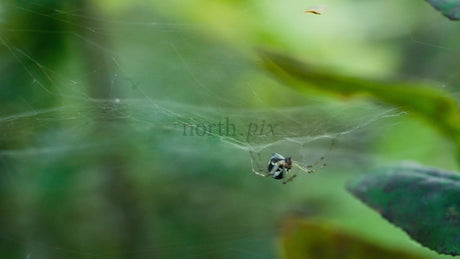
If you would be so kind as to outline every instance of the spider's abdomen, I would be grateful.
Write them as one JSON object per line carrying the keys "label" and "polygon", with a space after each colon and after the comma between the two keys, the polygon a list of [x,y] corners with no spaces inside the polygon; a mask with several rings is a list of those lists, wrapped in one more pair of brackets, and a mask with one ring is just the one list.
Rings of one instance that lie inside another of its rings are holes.
{"label": "spider's abdomen", "polygon": [[[274,166],[279,162],[285,159],[281,159],[274,158],[270,159],[270,160],[268,164],[268,171],[271,172]],[[279,171],[283,169],[281,168],[284,168],[283,164],[282,166],[281,164],[280,167],[276,170]]]}
{"label": "spider's abdomen", "polygon": [[284,178],[284,171],[282,169],[278,169],[273,175],[272,177],[275,179],[279,180]]}
{"label": "spider's abdomen", "polygon": [[286,170],[285,163],[283,163],[284,161],[284,159],[272,158],[269,162],[268,167],[268,171],[271,172],[272,172],[272,170],[278,162],[279,166],[275,172],[274,171],[272,177],[279,180],[284,178],[284,173]]}

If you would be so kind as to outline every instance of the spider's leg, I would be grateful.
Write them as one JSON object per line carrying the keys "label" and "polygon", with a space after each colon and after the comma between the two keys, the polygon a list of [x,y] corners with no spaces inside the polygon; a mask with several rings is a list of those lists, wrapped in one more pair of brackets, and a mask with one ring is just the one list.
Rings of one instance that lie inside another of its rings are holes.
{"label": "spider's leg", "polygon": [[[292,176],[288,178],[283,181],[283,184],[285,184],[293,180],[293,179],[298,175],[294,174]],[[288,172],[287,170],[285,173],[286,177],[288,173]]]}
{"label": "spider's leg", "polygon": [[[317,167],[319,163],[320,164],[320,163],[325,160],[325,156],[322,156],[320,159],[313,163],[306,166],[306,167],[310,169],[313,168]],[[324,167],[326,165],[324,162],[322,165],[321,163],[320,167]]]}
{"label": "spider's leg", "polygon": [[[251,164],[252,168],[252,172],[256,174],[262,176],[267,177],[271,174],[267,172],[260,166],[260,163],[256,163],[256,164],[258,168],[257,171],[254,167],[254,161],[256,160],[252,151],[250,151]],[[259,155],[259,160],[260,158],[260,153]]]}
{"label": "spider's leg", "polygon": [[[322,163],[322,161],[325,161],[329,154],[332,150],[334,145],[335,145],[335,139],[332,139],[331,144],[328,150],[320,159],[315,162],[311,164],[306,166],[309,170],[313,170],[314,171],[326,166],[326,164],[327,163]],[[297,166],[300,168],[301,168],[298,164]],[[321,163],[323,164],[319,165]],[[318,168],[315,168],[316,167]],[[316,169],[313,169],[314,168]]]}
{"label": "spider's leg", "polygon": [[300,165],[294,161],[293,164],[294,166],[303,171],[307,173],[313,173],[320,168],[324,167],[325,165],[325,164],[322,166],[318,168],[306,168]]}
{"label": "spider's leg", "polygon": [[297,167],[299,169],[307,173],[314,173],[315,171],[320,169],[326,166],[327,164],[325,163],[321,165],[314,168],[307,166],[307,168],[304,167],[300,165],[294,161],[293,160],[293,165]]}

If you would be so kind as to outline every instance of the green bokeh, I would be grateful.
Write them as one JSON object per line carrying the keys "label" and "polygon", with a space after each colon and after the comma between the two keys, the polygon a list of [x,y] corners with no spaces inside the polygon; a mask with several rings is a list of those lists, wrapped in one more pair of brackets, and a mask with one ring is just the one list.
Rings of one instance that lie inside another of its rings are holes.
{"label": "green bokeh", "polygon": [[[409,158],[430,165],[452,168],[455,164],[454,143],[402,111],[381,103],[351,98],[337,99],[314,93],[305,96],[275,80],[261,69],[256,49],[270,49],[334,68],[334,73],[366,78],[409,77],[446,84],[443,92],[456,93],[459,82],[457,59],[458,28],[443,19],[426,3],[401,1],[372,2],[352,0],[330,1],[327,13],[317,16],[302,13],[308,7],[303,1],[198,1],[152,1],[137,3],[126,1],[4,1],[0,6],[0,184],[0,258],[279,258],[279,228],[290,215],[333,223],[341,230],[380,246],[436,258],[444,258],[413,242],[404,232],[389,224],[346,192],[343,185],[353,176],[366,173],[375,166]],[[252,174],[248,149],[260,151],[264,161],[274,152],[290,155],[304,163],[314,162],[329,149],[332,137],[336,143],[327,159],[328,166],[311,175],[300,175],[289,184]],[[249,123],[280,123],[276,136],[259,136],[248,144],[243,136],[221,136],[215,131],[209,136],[182,136],[183,124],[216,123],[229,117],[238,129],[247,130]],[[419,133],[423,141],[416,141],[414,132]]]}

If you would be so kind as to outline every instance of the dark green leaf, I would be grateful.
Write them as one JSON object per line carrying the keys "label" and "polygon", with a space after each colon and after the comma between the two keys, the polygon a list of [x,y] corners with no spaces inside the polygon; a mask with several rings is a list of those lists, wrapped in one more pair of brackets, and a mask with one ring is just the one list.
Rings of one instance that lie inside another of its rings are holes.
{"label": "dark green leaf", "polygon": [[443,254],[460,255],[460,174],[412,165],[400,165],[402,166],[385,168],[375,173],[356,178],[346,186],[348,190],[365,203],[377,211],[385,218],[405,231],[415,240],[427,247]]}
{"label": "dark green leaf", "polygon": [[445,16],[452,20],[459,20],[460,18],[460,0],[427,0],[433,7],[439,11]]}
{"label": "dark green leaf", "polygon": [[384,259],[388,258],[397,259],[408,259],[423,258],[420,256],[411,254],[404,252],[381,247],[359,237],[350,234],[326,223],[307,221],[300,219],[290,219],[285,221],[281,234],[282,258],[291,259],[334,259],[338,258],[345,259],[358,259],[379,258]]}

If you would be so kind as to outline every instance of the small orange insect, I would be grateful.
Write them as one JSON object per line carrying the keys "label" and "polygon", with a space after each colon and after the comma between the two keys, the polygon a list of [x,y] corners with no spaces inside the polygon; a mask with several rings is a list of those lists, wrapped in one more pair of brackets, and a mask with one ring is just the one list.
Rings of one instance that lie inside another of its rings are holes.
{"label": "small orange insect", "polygon": [[304,13],[310,13],[318,15],[325,13],[327,11],[327,7],[323,5],[318,5],[320,6],[314,6],[304,11]]}

